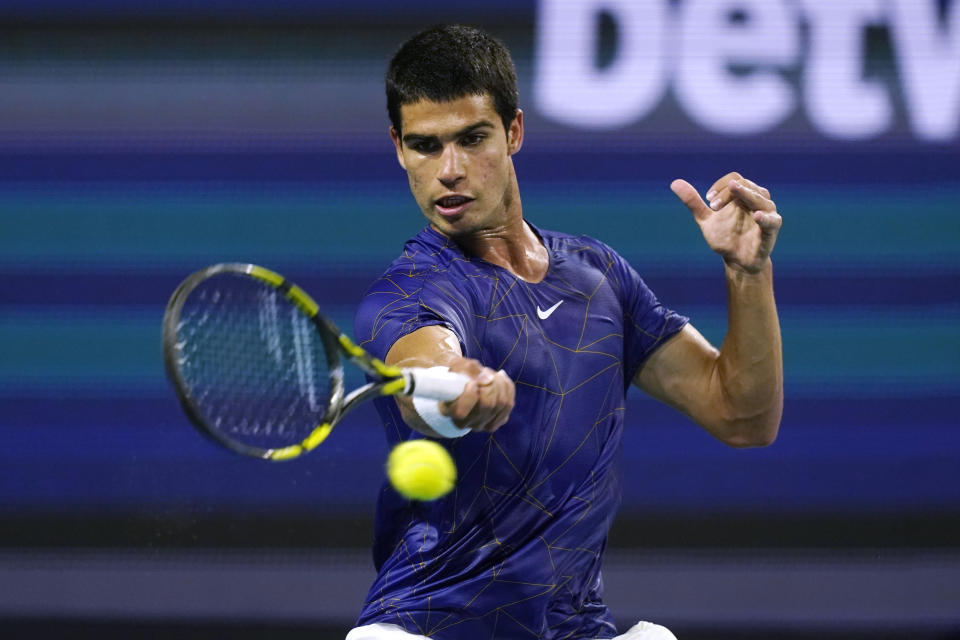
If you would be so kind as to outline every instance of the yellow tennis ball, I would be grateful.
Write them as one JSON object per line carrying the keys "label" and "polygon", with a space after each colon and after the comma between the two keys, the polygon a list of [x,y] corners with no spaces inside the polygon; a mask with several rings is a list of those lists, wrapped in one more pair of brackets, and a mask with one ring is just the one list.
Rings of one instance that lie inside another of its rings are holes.
{"label": "yellow tennis ball", "polygon": [[394,488],[404,497],[414,500],[428,501],[438,499],[452,490],[456,480],[456,467],[446,448],[431,440],[417,439],[403,442],[393,448],[387,459],[387,475]]}

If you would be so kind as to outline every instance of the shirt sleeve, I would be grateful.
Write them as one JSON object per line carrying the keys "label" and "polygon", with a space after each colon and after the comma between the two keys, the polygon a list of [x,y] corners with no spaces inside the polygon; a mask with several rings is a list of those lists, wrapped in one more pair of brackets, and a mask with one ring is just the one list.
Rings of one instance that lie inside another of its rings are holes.
{"label": "shirt sleeve", "polygon": [[612,262],[610,272],[617,284],[624,315],[624,360],[627,383],[631,382],[644,361],[658,348],[678,332],[689,322],[689,318],[679,314],[663,305],[632,266],[618,254],[608,247],[609,254]]}
{"label": "shirt sleeve", "polygon": [[355,318],[354,333],[356,339],[361,346],[376,357],[384,359],[395,342],[404,336],[425,326],[440,325],[451,330],[457,337],[464,352],[467,342],[469,305],[465,293],[453,286],[439,273],[389,272],[376,281],[368,290],[360,304]]}

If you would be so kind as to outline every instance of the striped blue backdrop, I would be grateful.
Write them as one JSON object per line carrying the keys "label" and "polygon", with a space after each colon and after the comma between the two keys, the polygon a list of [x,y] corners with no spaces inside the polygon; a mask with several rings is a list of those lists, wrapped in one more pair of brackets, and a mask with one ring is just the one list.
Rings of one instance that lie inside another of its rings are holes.
{"label": "striped blue backdrop", "polygon": [[[350,328],[354,307],[367,283],[422,223],[399,172],[392,179],[287,182],[282,174],[256,181],[135,179],[8,181],[0,196],[0,300],[0,397],[3,433],[1,502],[5,509],[105,508],[202,502],[214,509],[265,503],[369,505],[382,478],[383,446],[374,415],[366,410],[348,419],[318,454],[283,466],[236,459],[200,439],[180,413],[163,375],[159,346],[160,320],[167,296],[186,272],[224,259],[256,261],[285,272],[313,293],[341,326]],[[787,405],[780,440],[768,450],[734,451],[717,444],[679,416],[636,393],[632,398],[626,447],[625,508],[823,510],[960,509],[960,435],[955,418],[960,381],[958,224],[955,212],[960,186],[951,184],[893,185],[797,183],[782,175],[757,177],[772,187],[786,222],[775,256],[776,288],[784,335]],[[538,225],[596,235],[627,254],[666,303],[691,316],[695,325],[719,345],[726,327],[722,269],[684,209],[667,190],[668,173],[660,183],[583,180],[525,180],[525,212]],[[79,165],[115,160],[87,155],[74,158]],[[813,155],[790,159],[792,163],[825,161]],[[703,189],[711,179],[706,175],[691,176]]]}
{"label": "striped blue backdrop", "polygon": [[[389,145],[379,83],[384,59],[400,36],[383,28],[323,24],[314,35],[281,25],[269,29],[196,26],[180,31],[147,12],[131,25],[39,23],[8,27],[7,54],[0,68],[6,98],[0,135],[0,514],[135,511],[188,508],[216,514],[277,504],[302,513],[368,513],[382,480],[386,450],[373,411],[363,408],[344,422],[317,454],[282,465],[237,458],[200,439],[182,414],[163,375],[159,325],[166,299],[185,274],[216,261],[258,261],[300,282],[345,329],[365,287],[423,224]],[[892,514],[918,511],[960,515],[960,216],[960,151],[956,140],[933,145],[901,136],[861,144],[830,141],[789,125],[769,138],[732,139],[701,132],[668,102],[659,111],[661,126],[641,123],[622,135],[566,131],[527,106],[527,143],[516,159],[526,215],[539,226],[600,237],[629,258],[660,297],[719,345],[726,327],[722,267],[667,184],[681,176],[703,189],[734,168],[770,188],[786,221],[774,257],[776,290],[783,328],[787,399],[780,439],[766,450],[733,450],[718,444],[678,414],[633,391],[624,454],[626,513]],[[531,24],[498,27],[517,53],[522,95],[530,95]],[[9,16],[31,15],[30,3],[14,3]],[[222,18],[220,2],[206,7]],[[217,37],[205,48],[203,34]]]}

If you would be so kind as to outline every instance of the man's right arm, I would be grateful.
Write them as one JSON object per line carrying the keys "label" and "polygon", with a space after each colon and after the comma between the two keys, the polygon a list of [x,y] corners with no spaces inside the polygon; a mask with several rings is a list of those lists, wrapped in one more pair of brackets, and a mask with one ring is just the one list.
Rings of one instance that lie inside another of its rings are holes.
{"label": "man's right arm", "polygon": [[[514,406],[515,390],[513,381],[502,371],[495,371],[482,365],[479,361],[463,357],[459,341],[453,332],[441,325],[430,325],[412,332],[398,339],[390,349],[385,359],[386,364],[401,367],[425,367],[442,366],[471,378],[458,398],[454,401],[439,403],[440,412],[448,417],[459,427],[484,432],[493,432],[506,422]],[[441,437],[422,420],[414,408],[411,397],[395,396],[404,420],[412,429],[431,437]]]}

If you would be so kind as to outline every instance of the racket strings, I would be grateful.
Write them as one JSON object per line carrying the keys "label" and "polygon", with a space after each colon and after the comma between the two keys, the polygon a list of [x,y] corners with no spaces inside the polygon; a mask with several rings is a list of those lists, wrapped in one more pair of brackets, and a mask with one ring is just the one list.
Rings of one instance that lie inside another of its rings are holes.
{"label": "racket strings", "polygon": [[273,287],[241,275],[225,273],[207,279],[193,291],[184,303],[178,327],[178,348],[182,374],[193,395],[193,400],[211,428],[230,439],[251,447],[265,449],[281,447],[301,441],[323,420],[330,398],[330,374],[321,338],[308,317]]}

